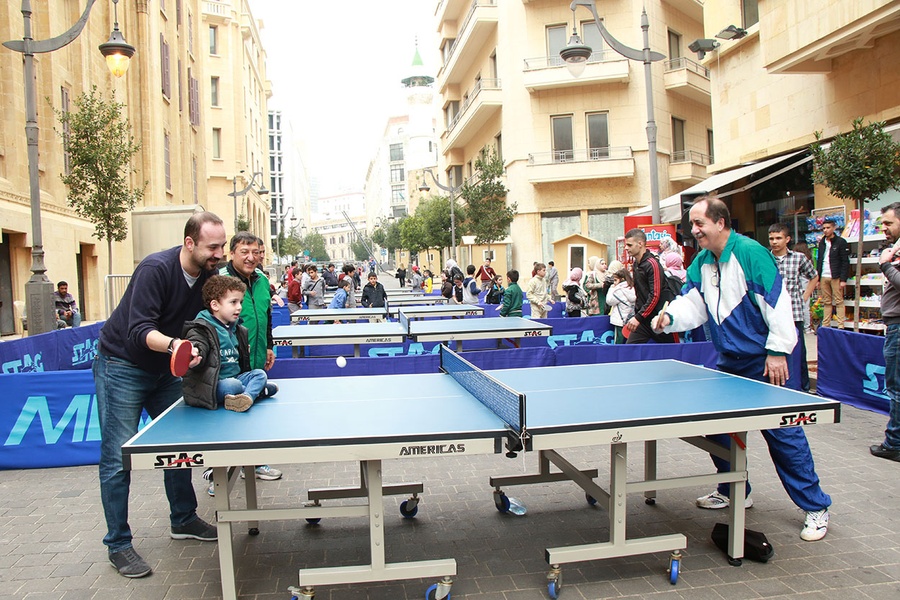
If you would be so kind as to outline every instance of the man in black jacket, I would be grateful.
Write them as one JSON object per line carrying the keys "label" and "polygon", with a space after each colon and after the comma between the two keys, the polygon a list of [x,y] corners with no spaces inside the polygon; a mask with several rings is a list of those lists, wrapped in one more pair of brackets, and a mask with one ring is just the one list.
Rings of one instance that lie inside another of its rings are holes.
{"label": "man in black jacket", "polygon": [[658,343],[677,343],[676,334],[660,332],[656,334],[651,327],[651,320],[660,312],[664,303],[673,299],[667,290],[664,279],[663,269],[657,257],[646,248],[646,235],[643,230],[635,228],[627,232],[625,238],[625,247],[627,252],[634,260],[633,271],[636,300],[634,316],[623,326],[630,331],[626,344],[645,344],[651,339]]}
{"label": "man in black jacket", "polygon": [[832,311],[834,314],[834,320],[838,328],[842,328],[844,320],[844,292],[849,272],[849,245],[845,239],[836,234],[836,226],[833,218],[826,218],[823,227],[823,236],[818,244],[817,265],[817,271],[820,280],[819,289],[823,306],[823,315],[822,326],[830,327],[832,319]]}

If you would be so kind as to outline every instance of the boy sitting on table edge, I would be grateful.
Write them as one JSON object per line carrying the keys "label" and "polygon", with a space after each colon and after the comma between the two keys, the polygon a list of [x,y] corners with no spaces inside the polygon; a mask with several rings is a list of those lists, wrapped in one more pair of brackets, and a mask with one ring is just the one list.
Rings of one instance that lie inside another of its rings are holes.
{"label": "boy sitting on table edge", "polygon": [[217,275],[210,278],[202,288],[203,303],[208,308],[200,312],[195,320],[186,322],[183,331],[183,338],[191,342],[198,351],[201,361],[183,376],[183,391],[185,403],[191,406],[214,410],[223,404],[228,411],[243,412],[249,409],[258,397],[268,397],[277,393],[277,385],[267,382],[267,373],[261,369],[251,369],[248,330],[239,321],[245,289],[244,284],[235,277]]}

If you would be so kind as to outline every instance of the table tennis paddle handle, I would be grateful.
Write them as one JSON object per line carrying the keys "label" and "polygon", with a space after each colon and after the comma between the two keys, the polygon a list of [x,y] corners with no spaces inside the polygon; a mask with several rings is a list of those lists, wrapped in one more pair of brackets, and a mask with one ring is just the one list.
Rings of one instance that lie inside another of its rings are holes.
{"label": "table tennis paddle handle", "polygon": [[186,340],[175,340],[172,346],[172,350],[170,360],[170,370],[172,374],[177,377],[181,377],[185,375],[189,369],[193,356],[192,351],[193,347],[190,341]]}

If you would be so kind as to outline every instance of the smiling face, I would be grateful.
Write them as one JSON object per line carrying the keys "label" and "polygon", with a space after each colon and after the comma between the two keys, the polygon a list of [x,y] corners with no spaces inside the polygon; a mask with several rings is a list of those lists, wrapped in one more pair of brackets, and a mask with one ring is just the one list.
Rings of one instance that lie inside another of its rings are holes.
{"label": "smiling face", "polygon": [[260,257],[259,246],[255,243],[241,243],[236,246],[232,256],[232,263],[236,271],[244,277],[249,278],[254,272],[260,261]]}
{"label": "smiling face", "polygon": [[882,214],[881,221],[882,230],[885,235],[888,242],[893,243],[900,240],[900,216],[897,215],[894,210],[887,210]]}
{"label": "smiling face", "polygon": [[240,316],[244,293],[234,290],[230,290],[225,293],[224,297],[210,302],[210,311],[218,320],[227,325],[230,325],[236,322]]}
{"label": "smiling face", "polygon": [[701,248],[710,250],[716,256],[720,255],[730,234],[730,230],[725,229],[724,219],[719,219],[716,223],[706,216],[708,204],[705,200],[695,204],[690,210],[691,231],[693,236],[697,241]]}
{"label": "smiling face", "polygon": [[[205,222],[201,227],[196,240],[186,236],[184,244],[189,253],[189,266],[182,263],[189,272],[204,270],[209,271],[214,269],[224,256],[224,250],[226,242],[226,236],[224,226],[220,223]],[[190,266],[194,269],[186,268]]]}

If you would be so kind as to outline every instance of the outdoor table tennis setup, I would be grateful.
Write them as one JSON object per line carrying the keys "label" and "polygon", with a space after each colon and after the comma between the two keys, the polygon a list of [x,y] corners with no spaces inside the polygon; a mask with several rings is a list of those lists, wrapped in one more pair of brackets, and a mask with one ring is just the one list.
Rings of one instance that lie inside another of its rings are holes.
{"label": "outdoor table tennis setup", "polygon": [[307,309],[294,311],[291,315],[292,322],[311,322],[329,320],[352,321],[390,317],[397,319],[401,310],[411,319],[471,316],[481,316],[484,312],[484,308],[476,305],[460,304],[441,304],[404,306],[391,304],[387,307],[361,307],[338,309]]}
{"label": "outdoor table tennis setup", "polygon": [[[552,333],[552,325],[520,317],[488,317],[473,319],[435,320],[416,320],[426,313],[401,308],[398,314],[398,321],[388,321],[372,323],[315,324],[278,326],[273,329],[273,338],[276,345],[293,347],[292,355],[297,358],[305,354],[304,348],[311,346],[353,344],[354,356],[359,357],[361,344],[402,343],[408,338],[416,342],[455,342],[460,351],[465,340],[475,340],[496,339],[498,348],[502,346],[504,340],[509,340],[518,347],[518,340],[525,337],[546,337]],[[474,310],[464,309],[467,313]]]}
{"label": "outdoor table tennis setup", "polygon": [[[440,373],[278,380],[280,392],[244,413],[188,407],[180,400],[122,446],[125,469],[213,468],[223,598],[235,600],[236,594],[232,523],[247,522],[250,534],[258,533],[259,521],[365,517],[369,527],[370,564],[301,568],[297,586],[289,589],[300,600],[313,600],[316,586],[425,578],[437,581],[424,592],[427,599],[448,599],[457,570],[454,558],[387,563],[385,557],[384,495],[411,494],[401,505],[402,517],[416,517],[422,483],[383,486],[382,460],[393,459],[408,461],[445,456],[538,452],[539,472],[532,475],[490,478],[495,507],[503,513],[511,508],[502,486],[572,480],[608,512],[609,540],[578,546],[546,549],[549,597],[558,598],[562,588],[562,566],[567,563],[669,551],[667,578],[676,583],[687,538],[681,534],[627,538],[628,495],[640,494],[650,504],[657,491],[729,482],[732,497],[743,497],[747,478],[747,431],[840,422],[840,403],[681,362],[669,360],[482,371],[442,345],[440,352]],[[229,491],[238,480],[239,467],[253,469],[253,465],[327,463],[338,461],[359,462],[360,484],[354,491],[338,490],[331,496],[317,490],[315,503],[289,508],[259,508],[254,477],[245,478],[246,507],[233,506]],[[660,440],[680,439],[729,459],[731,472],[659,478],[656,471],[656,445]],[[610,445],[610,469],[608,490],[596,483],[597,471],[581,469],[565,460],[557,449]],[[739,501],[730,505],[728,555],[738,563],[743,556],[744,504]],[[627,445],[642,442],[647,449],[643,481],[627,481]],[[429,389],[429,410],[409,410],[404,389]],[[729,450],[711,443],[702,436],[728,432],[736,441]],[[321,498],[363,497],[366,504],[324,506]],[[560,472],[549,472],[551,462]],[[365,396],[353,391],[366,388]]]}

